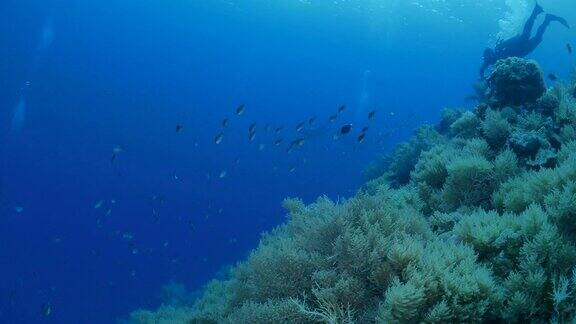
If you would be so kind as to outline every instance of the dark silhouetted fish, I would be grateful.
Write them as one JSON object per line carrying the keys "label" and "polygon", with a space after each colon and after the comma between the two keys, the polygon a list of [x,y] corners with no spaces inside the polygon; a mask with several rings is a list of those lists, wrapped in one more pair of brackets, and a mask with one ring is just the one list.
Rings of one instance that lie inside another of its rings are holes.
{"label": "dark silhouetted fish", "polygon": [[253,141],[255,138],[256,134],[254,132],[250,132],[249,135],[249,141]]}
{"label": "dark silhouetted fish", "polygon": [[365,133],[369,128],[370,127],[367,126],[363,127],[364,128],[360,131],[363,133]]}
{"label": "dark silhouetted fish", "polygon": [[252,123],[249,127],[249,131],[250,133],[254,133],[256,128],[256,123]]}
{"label": "dark silhouetted fish", "polygon": [[308,120],[309,125],[313,125],[316,119],[316,116],[313,117]]}
{"label": "dark silhouetted fish", "polygon": [[338,109],[338,113],[342,113],[346,108],[346,106],[344,105],[340,106]]}
{"label": "dark silhouetted fish", "polygon": [[363,143],[365,139],[365,133],[361,133],[358,137],[357,139],[358,143]]}
{"label": "dark silhouetted fish", "polygon": [[558,79],[558,78],[554,73],[550,73],[548,76],[548,78],[552,81],[557,81]]}
{"label": "dark silhouetted fish", "polygon": [[227,127],[228,123],[228,119],[226,118],[223,119],[221,124],[223,128]]}
{"label": "dark silhouetted fish", "polygon": [[278,127],[275,129],[275,133],[277,134],[281,132],[283,128],[284,127]]}
{"label": "dark silhouetted fish", "polygon": [[337,115],[332,115],[329,117],[329,121],[332,122],[336,121],[337,117]]}
{"label": "dark silhouetted fish", "polygon": [[372,111],[368,113],[368,119],[372,120],[372,118],[373,120],[376,114],[376,111]]}
{"label": "dark silhouetted fish", "polygon": [[352,128],[352,124],[346,124],[342,126],[340,130],[340,134],[344,135],[348,134],[351,130]]}
{"label": "dark silhouetted fish", "polygon": [[238,115],[242,115],[244,113],[245,109],[245,104],[243,104],[239,105],[236,109],[236,114]]}
{"label": "dark silhouetted fish", "polygon": [[224,134],[221,131],[215,138],[215,144],[220,144],[222,142]]}
{"label": "dark silhouetted fish", "polygon": [[178,133],[183,129],[183,125],[179,124],[177,124],[175,129],[176,133]]}
{"label": "dark silhouetted fish", "polygon": [[283,141],[283,139],[277,139],[274,143],[275,146],[279,146]]}
{"label": "dark silhouetted fish", "polygon": [[566,48],[569,54],[572,54],[573,50],[571,45],[572,44],[568,43],[566,44]]}

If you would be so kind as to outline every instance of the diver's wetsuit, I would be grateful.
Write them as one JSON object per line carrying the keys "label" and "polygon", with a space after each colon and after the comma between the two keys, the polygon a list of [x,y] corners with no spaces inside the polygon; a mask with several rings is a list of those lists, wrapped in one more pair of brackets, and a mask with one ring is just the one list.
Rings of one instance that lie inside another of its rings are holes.
{"label": "diver's wetsuit", "polygon": [[535,21],[539,14],[544,13],[542,8],[538,3],[536,5],[524,26],[522,33],[512,38],[505,41],[499,41],[494,50],[488,49],[485,51],[484,60],[480,70],[480,74],[481,78],[484,78],[484,74],[486,69],[500,59],[511,57],[524,57],[533,51],[542,41],[544,32],[552,21],[557,21],[566,27],[570,28],[567,22],[564,18],[549,14],[546,14],[545,19],[538,29],[534,37],[530,38]]}

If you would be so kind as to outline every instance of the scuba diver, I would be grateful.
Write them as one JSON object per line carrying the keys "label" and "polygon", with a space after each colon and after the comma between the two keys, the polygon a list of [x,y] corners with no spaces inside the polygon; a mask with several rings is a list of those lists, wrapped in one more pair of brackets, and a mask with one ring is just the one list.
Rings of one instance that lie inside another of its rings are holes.
{"label": "scuba diver", "polygon": [[486,69],[498,61],[498,60],[510,57],[524,57],[533,51],[541,43],[544,33],[551,22],[556,21],[558,22],[567,28],[571,28],[564,18],[550,14],[546,14],[545,19],[539,27],[534,37],[530,38],[535,21],[539,14],[545,12],[537,2],[530,16],[524,26],[522,33],[510,39],[504,41],[500,40],[497,44],[494,49],[488,48],[485,49],[483,57],[483,63],[480,70],[480,75],[481,79],[485,78],[484,74]]}

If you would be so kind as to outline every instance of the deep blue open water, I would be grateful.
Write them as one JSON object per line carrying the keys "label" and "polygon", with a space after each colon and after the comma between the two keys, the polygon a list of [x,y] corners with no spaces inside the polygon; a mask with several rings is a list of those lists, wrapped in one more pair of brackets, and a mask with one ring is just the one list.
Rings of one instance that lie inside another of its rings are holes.
{"label": "deep blue open water", "polygon": [[[388,0],[342,1],[137,0],[111,1],[2,0],[0,6],[0,323],[113,323],[138,308],[154,308],[160,303],[161,286],[171,281],[183,283],[190,290],[196,290],[227,266],[245,258],[264,232],[285,221],[281,203],[284,197],[299,197],[308,203],[325,194],[333,199],[352,196],[364,182],[364,171],[422,124],[438,121],[442,107],[471,107],[464,99],[477,79],[482,50],[496,41],[498,34],[510,33],[508,22],[517,21],[533,4],[525,1]],[[575,31],[552,25],[540,47],[530,57],[538,60],[544,71],[567,79],[575,58],[566,53],[565,44],[575,39]],[[576,23],[576,6],[570,0],[541,1],[542,5]],[[352,123],[351,135],[334,138],[342,125]],[[288,153],[289,142],[305,136],[306,142]],[[364,143],[359,143],[357,137],[363,126],[369,126]],[[334,123],[328,120],[341,105],[347,106]],[[248,127],[255,122],[255,139],[250,142]],[[234,112],[240,104],[246,105],[242,116]],[[295,131],[298,123],[306,122],[303,132]],[[377,112],[373,121],[366,118],[370,111]],[[220,145],[214,138],[222,132]]]}

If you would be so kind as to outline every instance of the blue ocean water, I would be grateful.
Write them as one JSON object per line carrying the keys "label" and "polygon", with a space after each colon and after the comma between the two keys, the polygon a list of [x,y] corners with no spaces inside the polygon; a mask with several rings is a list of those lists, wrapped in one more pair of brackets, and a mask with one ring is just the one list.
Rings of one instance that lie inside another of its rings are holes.
{"label": "blue ocean water", "polygon": [[[169,282],[180,282],[193,291],[234,262],[242,260],[257,243],[262,233],[285,221],[281,203],[284,197],[299,197],[309,202],[324,194],[334,199],[349,197],[364,183],[364,171],[422,124],[436,122],[442,107],[471,107],[464,99],[477,79],[482,50],[515,29],[533,4],[528,1],[312,1],[197,1],[71,1],[7,0],[0,2],[0,228],[0,323],[112,323],[136,309],[156,307],[161,301],[160,287]],[[546,72],[568,79],[575,59],[564,48],[575,39],[575,32],[552,24],[542,45],[532,54]],[[575,5],[568,0],[540,2],[548,11],[561,13],[576,26]],[[353,123],[351,135],[335,137],[341,125]],[[288,153],[289,142],[304,136],[307,142]],[[369,126],[364,143],[356,141],[361,127]],[[335,122],[328,121],[341,105],[347,106]],[[256,122],[255,140],[250,141],[248,127]],[[246,111],[238,116],[234,110],[243,103]],[[306,127],[300,134],[294,128],[303,121]],[[366,118],[371,110],[377,112],[373,121]],[[220,145],[214,138],[222,132]]]}

